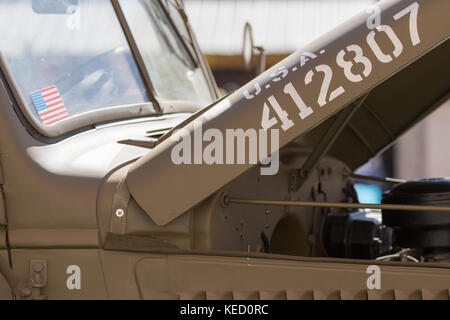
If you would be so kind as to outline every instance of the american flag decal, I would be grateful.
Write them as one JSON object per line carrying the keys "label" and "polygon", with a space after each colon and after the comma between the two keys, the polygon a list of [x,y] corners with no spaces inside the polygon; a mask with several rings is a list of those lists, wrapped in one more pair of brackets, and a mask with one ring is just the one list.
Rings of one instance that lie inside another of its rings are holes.
{"label": "american flag decal", "polygon": [[45,88],[30,94],[33,102],[44,125],[51,125],[69,117],[67,110],[65,107],[59,92],[56,86],[50,86],[52,87]]}

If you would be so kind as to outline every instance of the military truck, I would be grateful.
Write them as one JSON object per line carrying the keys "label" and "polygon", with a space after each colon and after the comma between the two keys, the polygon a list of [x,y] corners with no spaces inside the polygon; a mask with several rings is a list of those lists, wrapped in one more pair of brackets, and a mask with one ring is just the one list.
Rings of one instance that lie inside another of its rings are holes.
{"label": "military truck", "polygon": [[[409,181],[356,175],[355,170],[393,143],[397,138],[449,98],[450,2],[445,0],[383,0],[349,20],[266,71],[235,92],[222,97],[192,31],[181,0],[0,0],[0,225],[0,298],[10,299],[449,299],[450,279],[450,181],[446,178]],[[393,185],[380,204],[360,204],[354,189],[354,179],[380,180]]]}

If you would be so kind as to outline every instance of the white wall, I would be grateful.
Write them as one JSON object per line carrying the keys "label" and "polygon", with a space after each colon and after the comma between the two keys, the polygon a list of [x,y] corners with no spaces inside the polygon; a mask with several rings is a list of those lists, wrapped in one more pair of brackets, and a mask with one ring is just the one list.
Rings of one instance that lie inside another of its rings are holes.
{"label": "white wall", "polygon": [[377,0],[184,0],[187,13],[203,52],[209,54],[232,55],[240,54],[242,50],[243,33],[245,22],[251,22],[253,29],[255,44],[264,46],[267,53],[271,54],[275,53],[286,54],[301,48],[330,30],[373,4]]}
{"label": "white wall", "polygon": [[450,177],[450,100],[449,100],[400,138],[395,146],[395,160],[394,158],[396,176],[400,178],[407,179],[435,177]]}

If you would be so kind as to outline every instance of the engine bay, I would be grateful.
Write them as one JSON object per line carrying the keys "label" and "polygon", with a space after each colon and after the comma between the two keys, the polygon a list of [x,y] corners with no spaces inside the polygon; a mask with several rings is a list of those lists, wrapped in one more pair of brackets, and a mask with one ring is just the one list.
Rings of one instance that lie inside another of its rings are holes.
{"label": "engine bay", "polygon": [[[436,211],[431,207],[447,205],[450,194],[450,178],[419,180],[393,184],[391,190],[384,193],[381,204],[361,204],[358,200],[351,171],[344,163],[332,157],[323,157],[306,180],[297,191],[292,191],[292,171],[301,167],[309,155],[308,150],[296,143],[282,149],[280,155],[280,169],[277,175],[261,176],[258,165],[166,225],[157,225],[132,198],[128,207],[126,225],[119,233],[126,235],[148,238],[178,249],[199,251],[264,253],[308,257],[321,257],[413,262],[449,262],[450,224],[448,213],[442,210]],[[102,206],[99,211],[99,219],[105,227],[102,231],[104,239],[111,230],[111,204],[127,169],[126,166],[112,174],[101,190],[101,204],[107,199],[108,206]]]}

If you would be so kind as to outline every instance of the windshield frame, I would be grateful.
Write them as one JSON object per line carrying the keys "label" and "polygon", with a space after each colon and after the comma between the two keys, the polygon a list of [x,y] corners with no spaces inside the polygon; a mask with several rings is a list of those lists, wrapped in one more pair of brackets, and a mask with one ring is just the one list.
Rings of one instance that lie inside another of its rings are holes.
{"label": "windshield frame", "polygon": [[[151,100],[156,102],[158,110],[163,114],[178,112],[197,112],[199,108],[195,107],[196,103],[188,100],[171,100],[159,97],[152,83],[151,77],[141,52],[137,41],[126,18],[125,14],[119,0],[110,0],[113,6],[135,59],[137,66],[144,80],[144,84],[149,94]],[[190,40],[192,41],[191,49],[174,22],[165,4],[160,0],[153,0],[157,4],[164,14],[178,40],[180,40],[182,45],[194,66],[201,71],[206,83],[212,103],[218,98],[216,86],[212,75],[205,66],[208,63],[200,58],[204,57],[198,45],[193,38],[193,34],[187,22],[187,16],[185,15],[183,7],[177,6],[178,13],[181,9],[186,17],[183,21],[189,33]]]}
{"label": "windshield frame", "polygon": [[[33,115],[27,104],[22,92],[13,75],[3,54],[0,49],[0,70],[10,90],[22,116],[19,116],[27,129],[38,140],[55,139],[59,140],[73,134],[90,129],[95,128],[97,124],[102,124],[107,122],[137,118],[154,117],[169,113],[184,112],[194,112],[200,109],[187,101],[165,101],[157,98],[152,83],[150,76],[143,62],[141,54],[138,48],[118,0],[110,0],[110,1],[134,59],[138,68],[139,74],[143,82],[150,101],[145,103],[111,106],[74,115],[63,121],[50,126],[46,126],[38,121]],[[198,61],[191,53],[184,39],[180,36],[179,32],[172,19],[161,0],[156,0],[157,5],[159,5],[165,13],[171,25],[196,67],[200,69],[209,88],[212,101],[216,99],[216,92],[213,91],[214,86],[208,72],[205,72],[203,64]]]}

